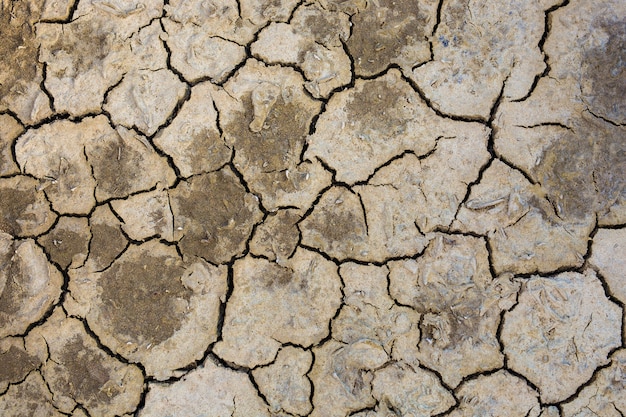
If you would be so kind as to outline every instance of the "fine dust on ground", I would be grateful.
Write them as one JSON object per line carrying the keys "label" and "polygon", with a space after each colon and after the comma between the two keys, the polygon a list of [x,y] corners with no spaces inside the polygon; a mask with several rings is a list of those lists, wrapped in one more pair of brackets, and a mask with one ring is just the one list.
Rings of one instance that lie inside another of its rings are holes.
{"label": "fine dust on ground", "polygon": [[449,416],[612,417],[626,414],[626,290],[626,107],[625,2],[618,0],[467,1],[463,0],[1,0],[0,13],[0,416],[146,417],[161,416],[330,417]]}

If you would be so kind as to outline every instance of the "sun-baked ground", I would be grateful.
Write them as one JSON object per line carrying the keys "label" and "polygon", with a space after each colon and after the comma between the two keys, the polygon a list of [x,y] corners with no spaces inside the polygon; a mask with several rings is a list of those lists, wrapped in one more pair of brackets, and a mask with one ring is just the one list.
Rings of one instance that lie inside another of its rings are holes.
{"label": "sun-baked ground", "polygon": [[141,417],[258,416],[365,417],[412,416],[623,416],[626,412],[626,357],[624,321],[626,294],[626,5],[622,0],[310,0],[1,0],[0,19],[0,416],[136,416]]}

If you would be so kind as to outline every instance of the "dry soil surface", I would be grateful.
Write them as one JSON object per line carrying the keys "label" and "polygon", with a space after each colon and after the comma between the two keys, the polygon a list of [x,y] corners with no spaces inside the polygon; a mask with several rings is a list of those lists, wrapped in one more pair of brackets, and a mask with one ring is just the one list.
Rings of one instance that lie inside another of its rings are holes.
{"label": "dry soil surface", "polygon": [[626,2],[620,0],[0,0],[0,416],[272,417],[507,416],[533,417],[620,416],[626,415],[626,352],[624,330],[626,282]]}

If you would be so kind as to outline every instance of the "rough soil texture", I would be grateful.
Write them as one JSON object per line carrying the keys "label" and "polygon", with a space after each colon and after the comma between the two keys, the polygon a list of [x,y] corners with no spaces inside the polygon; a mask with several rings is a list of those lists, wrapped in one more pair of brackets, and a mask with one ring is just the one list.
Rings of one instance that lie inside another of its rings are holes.
{"label": "rough soil texture", "polygon": [[526,1],[415,0],[1,0],[0,5],[0,416],[146,417],[345,417],[435,416],[608,417],[626,416],[626,4],[623,0],[548,0]]}

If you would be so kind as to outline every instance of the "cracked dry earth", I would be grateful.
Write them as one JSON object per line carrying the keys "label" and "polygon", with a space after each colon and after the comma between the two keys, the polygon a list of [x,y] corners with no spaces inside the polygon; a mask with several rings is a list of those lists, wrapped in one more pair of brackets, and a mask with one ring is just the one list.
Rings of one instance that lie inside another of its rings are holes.
{"label": "cracked dry earth", "polygon": [[247,416],[377,417],[400,416],[623,416],[626,412],[626,355],[624,328],[626,252],[626,4],[621,0],[318,0],[1,0],[0,35],[0,416]]}

